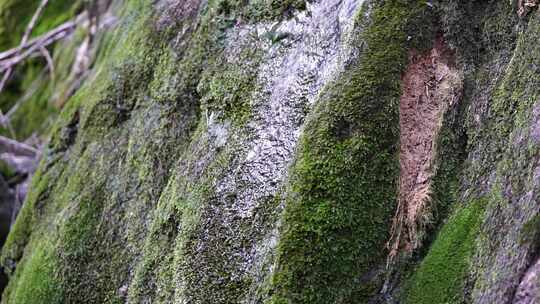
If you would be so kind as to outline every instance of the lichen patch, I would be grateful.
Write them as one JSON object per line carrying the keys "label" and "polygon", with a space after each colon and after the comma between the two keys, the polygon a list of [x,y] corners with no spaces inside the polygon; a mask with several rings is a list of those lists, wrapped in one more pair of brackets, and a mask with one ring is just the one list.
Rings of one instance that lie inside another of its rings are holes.
{"label": "lichen patch", "polygon": [[446,45],[442,37],[438,37],[430,51],[420,54],[411,51],[409,64],[402,78],[402,94],[400,100],[400,173],[398,203],[398,207],[393,221],[391,239],[389,243],[390,259],[396,256],[400,251],[411,252],[420,246],[426,226],[432,222],[432,211],[433,205],[431,201],[432,185],[431,181],[437,170],[435,159],[437,151],[436,144],[444,113],[459,100],[462,88],[462,78],[455,66],[453,53]]}

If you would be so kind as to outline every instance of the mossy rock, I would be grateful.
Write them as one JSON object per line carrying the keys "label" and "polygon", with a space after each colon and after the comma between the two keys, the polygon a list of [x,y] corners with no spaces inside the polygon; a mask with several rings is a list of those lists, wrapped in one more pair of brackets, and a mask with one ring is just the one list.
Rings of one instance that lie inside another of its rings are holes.
{"label": "mossy rock", "polygon": [[[277,266],[271,285],[272,303],[339,303],[344,302],[367,303],[383,285],[381,275],[373,275],[386,259],[385,243],[389,236],[388,227],[396,205],[396,188],[399,171],[398,153],[399,131],[398,105],[401,93],[400,76],[408,62],[408,51],[413,48],[421,50],[430,46],[434,38],[434,31],[423,18],[429,14],[429,8],[424,2],[408,1],[382,1],[373,3],[370,14],[370,20],[360,38],[367,46],[358,62],[347,70],[342,77],[327,86],[313,115],[306,125],[295,164],[292,169],[291,192],[287,200],[278,252]],[[367,6],[359,14],[359,22],[363,22]]]}
{"label": "mossy rock", "polygon": [[405,302],[417,304],[440,303],[465,303],[466,299],[465,285],[469,274],[469,267],[472,256],[475,251],[475,243],[479,233],[485,207],[485,203],[482,199],[470,202],[467,206],[459,208],[449,219],[438,234],[428,253],[411,278],[406,291]]}

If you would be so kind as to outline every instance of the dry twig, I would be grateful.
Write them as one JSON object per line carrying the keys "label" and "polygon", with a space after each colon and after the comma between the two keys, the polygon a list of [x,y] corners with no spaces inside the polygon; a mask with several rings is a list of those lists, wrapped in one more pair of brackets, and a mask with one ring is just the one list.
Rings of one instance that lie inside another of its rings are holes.
{"label": "dry twig", "polygon": [[0,153],[7,153],[17,155],[19,156],[34,157],[38,154],[38,150],[28,145],[14,140],[6,137],[0,136]]}
{"label": "dry twig", "polygon": [[[48,2],[48,0],[42,0],[32,18],[27,26],[23,36],[19,45],[19,49],[14,52],[14,57],[18,57],[20,51],[21,46],[25,45],[29,39],[30,36],[36,24],[44,9]],[[0,83],[0,91],[1,93],[5,85],[11,76],[14,65],[10,65],[5,68],[1,69],[5,72],[2,83]]]}
{"label": "dry twig", "polygon": [[71,34],[79,23],[83,20],[84,16],[80,16],[75,20],[69,21],[57,27],[51,31],[18,47],[17,49],[7,51],[0,54],[0,72],[6,71],[12,68],[36,52],[37,52],[53,43],[66,37]]}
{"label": "dry twig", "polygon": [[[50,0],[41,0],[40,4],[27,26],[20,43],[17,47],[0,53],[0,73],[4,73],[0,79],[0,94],[5,89],[17,65],[26,60],[38,56],[42,56],[45,60],[52,80],[54,83],[54,73],[55,69],[53,59],[47,47],[56,42],[72,35],[80,24],[89,29],[87,35],[82,45],[77,50],[76,56],[74,59],[72,74],[68,80],[70,90],[69,95],[79,86],[87,72],[92,62],[91,45],[98,30],[111,26],[115,22],[115,18],[111,16],[107,16],[104,20],[100,20],[101,15],[105,13],[111,1],[104,1],[103,4],[98,5],[98,1],[93,0],[91,4],[86,11],[80,14],[73,19],[60,25],[48,32],[38,37],[30,39],[32,32],[49,1]],[[10,118],[20,105],[31,97],[37,90],[32,83],[31,88],[24,95],[6,115],[0,112],[0,124],[9,129],[13,138],[15,138],[15,134],[10,124]]]}
{"label": "dry twig", "polygon": [[[26,44],[39,18],[48,2],[48,0],[42,0],[32,18],[27,26],[19,47]],[[1,93],[12,75],[13,69],[15,65],[11,65],[1,70],[5,72],[2,79],[0,83],[0,93]],[[1,116],[2,124],[9,129],[10,133],[13,138],[16,136],[14,130],[11,125],[9,119],[0,112]],[[13,53],[16,58],[19,54],[20,50]]]}
{"label": "dry twig", "polygon": [[42,84],[43,82],[43,78],[45,74],[45,70],[42,70],[39,75],[32,83],[29,88],[24,94],[21,98],[19,98],[6,114],[7,118],[7,119],[11,120],[16,111],[20,108],[20,106],[32,97],[37,91]]}

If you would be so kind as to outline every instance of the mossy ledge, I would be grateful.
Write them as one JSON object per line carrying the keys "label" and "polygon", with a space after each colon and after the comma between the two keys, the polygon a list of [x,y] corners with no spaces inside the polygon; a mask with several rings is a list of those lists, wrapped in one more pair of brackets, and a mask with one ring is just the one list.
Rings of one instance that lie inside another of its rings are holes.
{"label": "mossy ledge", "polygon": [[413,47],[421,51],[430,47],[437,29],[424,18],[431,21],[434,15],[424,1],[376,1],[364,5],[358,16],[358,22],[365,22],[365,13],[370,10],[370,19],[360,39],[365,42],[366,48],[362,52],[360,60],[348,68],[340,78],[326,87],[310,120],[306,123],[297,158],[292,170],[289,195],[287,199],[275,271],[270,288],[272,295],[270,303],[365,303],[378,292],[381,286],[381,276],[376,274],[377,265],[383,265],[386,255],[384,245],[388,238],[388,227],[395,208],[397,179],[399,173],[398,154],[399,129],[398,106],[401,92],[400,77],[408,61],[408,53]]}
{"label": "mossy ledge", "polygon": [[469,273],[469,264],[475,248],[475,241],[479,233],[485,207],[485,200],[475,200],[457,209],[440,231],[428,254],[423,260],[409,281],[405,295],[405,303],[414,304],[448,303],[463,303],[467,300],[464,292],[466,280]]}
{"label": "mossy ledge", "polygon": [[[187,150],[191,143],[197,149],[201,134],[205,134],[207,123],[199,113],[202,105],[224,112],[224,117],[239,125],[249,116],[248,98],[254,76],[241,70],[229,71],[221,62],[225,36],[238,12],[250,9],[239,4],[228,11],[219,9],[220,1],[211,1],[199,11],[197,1],[191,15],[171,16],[155,10],[151,1],[123,1],[117,8],[120,21],[116,29],[106,35],[92,74],[82,88],[66,104],[51,131],[51,138],[27,199],[2,252],[2,263],[8,270],[11,279],[2,299],[3,303],[119,303],[138,300],[147,290],[152,273],[135,278],[129,299],[127,289],[139,256],[151,254],[140,251],[145,243],[153,246],[155,237],[167,224],[173,236],[180,213],[156,206],[167,184],[171,185],[170,191],[175,192],[179,177],[169,180],[169,173],[179,173],[172,169],[174,162],[183,157],[192,161],[199,151]],[[289,12],[302,8],[303,1],[260,1],[263,11],[272,13],[249,21],[262,20],[266,22],[282,19]],[[201,190],[188,188],[194,207],[176,201],[180,195],[164,196],[164,207],[179,205],[190,212],[209,200],[207,193],[214,179],[201,177]],[[164,301],[176,296],[172,270],[180,261],[171,258],[159,274],[158,282],[171,288],[161,290],[152,295]],[[234,80],[241,81],[242,90],[229,99],[224,98],[222,86],[230,89]],[[227,167],[222,156],[213,159],[219,172]],[[202,78],[215,87],[197,87]],[[160,217],[153,220],[154,212],[171,220],[163,224]],[[141,269],[145,266],[153,257],[148,255],[141,263]],[[230,80],[219,76],[222,72],[236,77]],[[243,291],[239,288],[227,292],[234,295]],[[247,47],[246,56],[257,62]],[[177,253],[172,241],[168,252]],[[190,229],[186,226],[183,234],[190,234]],[[181,28],[183,36],[177,38]]]}

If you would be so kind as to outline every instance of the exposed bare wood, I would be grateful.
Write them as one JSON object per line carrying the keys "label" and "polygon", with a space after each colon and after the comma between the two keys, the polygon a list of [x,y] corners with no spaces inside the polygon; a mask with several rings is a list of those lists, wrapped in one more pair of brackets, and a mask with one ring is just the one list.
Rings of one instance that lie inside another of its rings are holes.
{"label": "exposed bare wood", "polygon": [[441,36],[434,42],[434,48],[429,52],[422,54],[411,53],[411,60],[402,79],[402,95],[400,99],[400,167],[398,205],[391,226],[391,238],[387,245],[389,250],[388,265],[394,263],[397,256],[402,254],[409,255],[421,246],[427,230],[433,221],[434,202],[432,200],[432,180],[437,171],[435,156],[437,152],[437,140],[442,117],[447,109],[454,104],[457,95],[462,89],[462,81],[460,75],[453,65],[453,53],[447,46]]}

